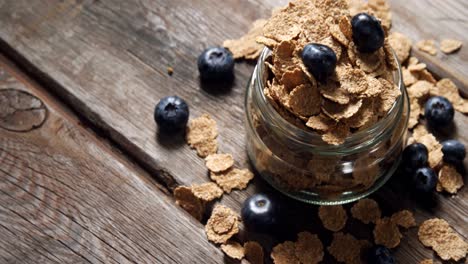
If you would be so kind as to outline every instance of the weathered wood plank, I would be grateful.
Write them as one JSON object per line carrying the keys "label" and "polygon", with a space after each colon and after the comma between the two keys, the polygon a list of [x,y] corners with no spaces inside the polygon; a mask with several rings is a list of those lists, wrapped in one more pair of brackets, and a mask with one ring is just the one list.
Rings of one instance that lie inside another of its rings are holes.
{"label": "weathered wood plank", "polygon": [[[203,162],[185,145],[182,137],[168,137],[157,133],[152,116],[153,106],[162,96],[176,94],[187,99],[191,107],[192,117],[208,111],[219,122],[221,151],[232,153],[241,167],[247,165],[244,141],[243,114],[243,101],[245,86],[253,67],[245,63],[236,64],[236,85],[225,93],[211,93],[200,88],[196,66],[196,57],[204,47],[219,43],[225,39],[242,35],[254,19],[267,16],[271,8],[287,1],[216,1],[212,0],[180,1],[85,1],[59,1],[47,0],[47,4],[27,1],[0,1],[0,37],[3,41],[0,48],[27,67],[32,74],[42,80],[50,90],[59,95],[78,112],[107,134],[126,151],[154,172],[154,176],[167,186],[204,182],[208,180]],[[468,218],[467,213],[466,188],[454,198],[440,197],[439,206],[433,210],[422,210],[396,187],[389,185],[374,196],[387,208],[386,214],[397,208],[413,208],[417,210],[417,219],[421,220],[435,215],[445,218],[467,239],[468,231],[464,226]],[[432,253],[417,242],[416,230],[411,230],[408,238],[396,252],[401,263],[415,263],[424,257],[430,257]],[[464,48],[456,55],[430,58],[442,73],[460,77],[457,82],[465,84],[464,78],[450,72],[467,70],[466,60],[457,60],[457,56],[466,56],[468,50]],[[396,30],[409,33],[426,24],[405,13],[403,6],[412,4],[405,1],[393,0]],[[316,207],[291,203],[292,207],[296,206],[302,220],[297,229],[317,230]],[[246,191],[233,193],[222,200],[238,210],[245,197],[266,187],[259,180]],[[443,27],[431,21],[431,29],[414,36],[429,39],[436,30],[449,34],[451,28]],[[467,116],[457,115],[458,136],[467,142],[465,130],[467,123]],[[462,1],[449,0],[449,4],[461,18],[468,9],[459,8]],[[429,5],[416,11],[421,19],[426,12],[433,14],[438,11],[439,7]],[[176,73],[170,78],[166,73],[166,66],[174,67]],[[360,227],[350,223],[348,229],[360,233]],[[452,21],[451,27],[463,27],[462,22]],[[427,0],[419,0],[414,5],[426,5]],[[370,238],[371,233],[363,231],[362,237]],[[446,35],[463,40],[462,36]],[[320,233],[324,237],[329,237],[329,233]],[[298,232],[292,226],[290,233]]]}
{"label": "weathered wood plank", "polygon": [[[25,122],[31,121],[25,117],[33,110],[30,106],[42,101],[48,109],[47,119],[42,125],[27,132],[13,132],[0,128],[0,231],[2,235],[0,242],[0,262],[5,263],[195,263],[221,263],[224,259],[223,254],[213,245],[207,241],[201,225],[177,206],[145,172],[125,160],[79,124],[78,120],[30,83],[24,84],[4,71],[3,59],[0,63],[0,101],[5,111],[5,104],[15,105],[17,113],[10,111],[13,117]],[[8,117],[2,111],[0,120]],[[30,93],[36,94],[39,98],[32,97]]]}

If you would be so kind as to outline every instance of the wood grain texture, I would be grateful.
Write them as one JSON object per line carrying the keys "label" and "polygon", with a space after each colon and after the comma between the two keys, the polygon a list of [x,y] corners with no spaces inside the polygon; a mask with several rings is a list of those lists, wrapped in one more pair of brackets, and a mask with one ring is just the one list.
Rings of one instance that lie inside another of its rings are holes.
{"label": "wood grain texture", "polygon": [[[234,87],[216,92],[200,88],[196,66],[196,57],[205,47],[221,43],[224,39],[238,37],[247,31],[251,22],[258,18],[267,17],[272,7],[283,4],[288,1],[273,0],[225,1],[205,0],[183,1],[178,0],[86,1],[70,1],[46,0],[47,4],[22,0],[12,1],[0,0],[0,49],[20,63],[34,76],[43,82],[48,89],[58,95],[77,112],[98,127],[129,154],[150,169],[154,177],[170,189],[176,185],[206,182],[208,178],[203,160],[197,157],[195,152],[186,146],[182,136],[168,137],[158,133],[152,115],[154,106],[162,96],[176,94],[186,99],[190,105],[192,118],[206,112],[213,116],[218,123],[220,132],[220,151],[233,154],[239,166],[248,166],[244,140],[244,119],[243,100],[245,88],[253,66],[246,63],[236,64],[236,81]],[[446,219],[467,239],[468,208],[466,187],[455,197],[438,196],[437,208],[427,209],[421,207],[400,190],[398,185],[389,184],[374,196],[384,205],[386,214],[398,209],[407,208],[416,210],[418,221],[437,215]],[[439,12],[441,8],[422,1],[410,1],[393,0],[395,29],[410,34],[415,37],[428,38],[436,36],[433,32],[445,32],[448,36],[461,39],[466,36],[451,36],[451,29],[431,21],[431,29],[417,34],[413,33],[427,22],[421,22],[425,13],[432,14]],[[464,48],[456,55],[428,58],[420,55],[442,74],[456,76],[459,84],[466,83],[457,71],[463,72],[468,69],[466,60],[454,58],[466,56],[468,49]],[[290,206],[300,213],[290,218],[302,219],[288,230],[289,235],[304,229],[316,230],[327,244],[330,234],[319,230],[316,215],[316,207],[290,202]],[[395,254],[401,263],[416,263],[425,257],[431,257],[432,253],[417,242],[416,229],[412,229]],[[247,191],[237,191],[223,197],[224,202],[238,211],[244,199],[249,195],[260,190],[269,189],[257,178]],[[466,143],[467,116],[457,115],[456,128],[449,136],[460,138]],[[364,238],[371,238],[371,229],[352,222],[346,228]],[[465,17],[468,9],[459,7],[464,5],[463,1],[448,0],[446,4],[460,17]],[[410,12],[418,12],[418,19],[404,8],[408,5],[418,6],[418,2],[426,5]],[[449,26],[459,29],[464,27],[463,21],[453,20]],[[174,74],[169,77],[165,71],[168,66],[174,67]],[[266,239],[267,248],[280,240]],[[335,263],[330,258],[326,263]]]}
{"label": "wood grain texture", "polygon": [[[51,99],[38,95],[34,100],[43,100],[50,113],[43,126],[25,133],[13,132],[0,128],[0,234],[0,263],[219,263],[224,261],[223,253],[207,241],[201,225],[175,204],[170,197],[163,193],[148,175],[112,151],[79,125],[77,120],[67,115],[54,104]],[[20,107],[29,104],[29,100],[17,100],[20,94],[23,98],[34,90],[4,72],[3,66],[0,62],[0,95],[3,101]],[[17,116],[22,122],[34,121]]]}

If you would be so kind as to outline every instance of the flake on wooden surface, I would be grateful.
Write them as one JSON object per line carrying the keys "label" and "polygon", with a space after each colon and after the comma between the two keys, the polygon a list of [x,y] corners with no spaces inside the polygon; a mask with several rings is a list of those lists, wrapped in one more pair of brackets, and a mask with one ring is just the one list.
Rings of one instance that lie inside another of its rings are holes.
{"label": "flake on wooden surface", "polygon": [[210,182],[206,183],[191,186],[191,189],[194,195],[199,199],[205,202],[209,202],[221,197],[223,194],[223,190],[219,188],[217,184]]}
{"label": "flake on wooden surface", "polygon": [[200,199],[197,198],[192,191],[192,189],[188,187],[184,186],[180,186],[174,189],[174,197],[177,205],[181,206],[186,211],[195,218],[200,221],[202,218],[204,211],[204,207]]}
{"label": "flake on wooden surface", "polygon": [[390,218],[386,217],[381,219],[377,220],[376,225],[373,232],[374,236],[375,243],[381,245],[385,246],[388,248],[393,248],[397,247],[400,243],[400,239],[403,237],[399,230],[397,226]]}
{"label": "flake on wooden surface", "polygon": [[217,183],[225,192],[230,193],[233,189],[237,189],[241,190],[246,188],[249,182],[253,179],[254,175],[250,170],[246,169],[241,169],[233,168],[225,172],[217,173],[211,172],[210,175],[211,179]]}
{"label": "flake on wooden surface", "polygon": [[330,246],[327,248],[329,253],[339,262],[343,262],[347,264],[358,264],[362,263],[360,256],[361,256],[361,252],[363,248],[369,246],[370,243],[364,240],[358,240],[350,234],[345,234],[340,232],[333,234],[333,239]]}
{"label": "flake on wooden surface", "polygon": [[225,243],[233,236],[239,232],[239,216],[231,209],[225,206],[221,205],[216,205],[213,210],[212,214],[207,223],[205,227],[205,231],[208,239],[209,240],[217,244],[221,244]]}
{"label": "flake on wooden surface", "polygon": [[262,51],[264,46],[256,42],[257,37],[261,36],[263,33],[263,28],[267,21],[268,20],[260,19],[254,22],[251,28],[247,34],[238,39],[230,40],[226,40],[223,42],[223,46],[231,51],[235,59],[241,59],[239,58],[250,59],[257,59]]}
{"label": "flake on wooden surface", "polygon": [[209,170],[216,173],[228,170],[229,169],[234,165],[234,160],[231,154],[211,154],[205,158],[206,166]]}
{"label": "flake on wooden surface", "polygon": [[416,43],[416,46],[419,50],[424,52],[432,56],[435,56],[437,53],[437,49],[434,40],[422,40]]}
{"label": "flake on wooden surface", "polygon": [[436,218],[435,218],[424,221],[421,225],[419,229],[418,234],[419,239],[423,245],[427,247],[431,247],[443,260],[453,260],[458,261],[466,257],[468,250],[468,245],[459,234],[455,232],[445,220]]}
{"label": "flake on wooden surface", "polygon": [[414,216],[412,212],[408,210],[401,210],[401,211],[394,213],[391,217],[391,221],[397,225],[406,228],[408,228],[417,226]]}
{"label": "flake on wooden surface", "polygon": [[251,264],[263,264],[264,262],[264,254],[263,247],[257,242],[253,241],[249,241],[244,244],[245,256],[245,257],[250,263]]}
{"label": "flake on wooden surface", "polygon": [[245,255],[245,251],[243,246],[237,242],[229,241],[225,244],[222,244],[221,246],[221,250],[228,256],[233,259],[235,259],[239,260],[243,259]]}
{"label": "flake on wooden surface", "polygon": [[364,198],[366,199],[362,199],[355,203],[351,209],[351,213],[353,218],[357,219],[364,223],[364,224],[375,223],[381,218],[381,211],[379,206],[375,200],[368,198]]}
{"label": "flake on wooden surface", "polygon": [[462,47],[463,43],[460,41],[453,39],[443,39],[440,44],[440,49],[443,53],[448,54],[449,54],[453,53],[457,51]]}
{"label": "flake on wooden surface", "polygon": [[341,205],[337,205],[335,206],[320,206],[319,209],[318,213],[319,217],[321,220],[324,227],[329,230],[336,232],[342,229],[343,229],[346,224],[347,220],[347,216],[346,212],[342,206]]}
{"label": "flake on wooden surface", "polygon": [[295,252],[295,243],[291,241],[287,241],[285,242],[277,245],[272,249],[271,256],[272,259],[275,264],[301,264],[298,258],[296,257]]}
{"label": "flake on wooden surface", "polygon": [[199,156],[204,157],[216,153],[218,147],[217,144],[216,138],[218,135],[218,131],[216,122],[207,114],[203,114],[203,115],[190,121],[187,127],[186,139],[189,146],[196,149]]}
{"label": "flake on wooden surface", "polygon": [[324,256],[323,245],[318,236],[314,234],[307,232],[302,232],[298,234],[298,238],[295,244],[295,254],[297,258],[301,264],[316,264],[322,261]]}
{"label": "flake on wooden surface", "polygon": [[437,189],[440,192],[445,191],[451,194],[456,194],[459,189],[463,187],[464,183],[463,176],[458,172],[454,166],[445,163],[439,171]]}

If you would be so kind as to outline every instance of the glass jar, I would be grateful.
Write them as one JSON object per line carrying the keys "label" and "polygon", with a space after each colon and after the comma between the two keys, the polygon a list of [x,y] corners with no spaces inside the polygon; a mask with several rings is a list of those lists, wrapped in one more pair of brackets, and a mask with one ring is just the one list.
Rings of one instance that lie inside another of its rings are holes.
{"label": "glass jar", "polygon": [[265,61],[272,52],[265,48],[260,57],[248,85],[245,101],[246,116],[247,148],[249,157],[258,173],[270,184],[275,188],[286,195],[301,201],[314,204],[325,205],[344,204],[363,198],[380,188],[391,176],[398,166],[401,154],[406,143],[406,136],[409,114],[409,100],[402,80],[400,67],[393,73],[395,82],[401,90],[401,94],[387,114],[371,126],[349,136],[343,144],[337,146],[328,144],[322,141],[321,135],[312,131],[307,131],[292,124],[283,118],[268,101],[263,91],[268,75]]}

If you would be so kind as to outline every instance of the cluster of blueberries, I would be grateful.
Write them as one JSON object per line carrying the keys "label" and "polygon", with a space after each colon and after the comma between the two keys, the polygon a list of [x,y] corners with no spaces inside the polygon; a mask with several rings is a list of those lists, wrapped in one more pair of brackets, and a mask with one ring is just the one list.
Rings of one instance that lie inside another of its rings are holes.
{"label": "cluster of blueberries", "polygon": [[[270,233],[281,225],[284,206],[270,195],[260,193],[252,196],[245,201],[241,213],[244,224],[248,230],[263,233]],[[434,191],[437,181],[437,175],[428,165],[428,149],[422,144],[416,143],[409,146],[403,151],[402,164],[405,170],[410,173],[414,188],[419,192],[430,193]],[[234,75],[234,60],[232,55],[227,49],[220,47],[213,47],[205,50],[198,58],[198,66],[201,82],[221,82],[232,79]],[[360,13],[353,17],[351,22],[354,42],[360,52],[368,53],[376,51],[383,46],[385,36],[379,20],[367,13]],[[184,100],[176,96],[169,96],[160,100],[155,109],[154,118],[161,131],[170,132],[180,131],[185,128],[189,117],[189,107]],[[301,56],[305,65],[318,81],[323,82],[334,72],[337,61],[336,55],[330,47],[312,42],[304,47]],[[429,99],[425,106],[425,115],[428,125],[435,128],[449,125],[452,121],[454,116],[454,107],[445,97],[436,96]],[[467,154],[464,145],[456,140],[448,140],[442,143],[443,147],[444,161],[456,165],[460,164]],[[368,263],[377,264],[392,264],[396,261],[388,248],[381,246],[375,246],[368,253]]]}

